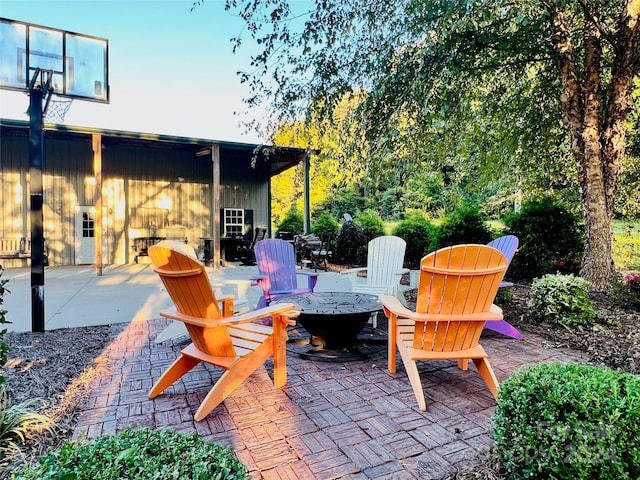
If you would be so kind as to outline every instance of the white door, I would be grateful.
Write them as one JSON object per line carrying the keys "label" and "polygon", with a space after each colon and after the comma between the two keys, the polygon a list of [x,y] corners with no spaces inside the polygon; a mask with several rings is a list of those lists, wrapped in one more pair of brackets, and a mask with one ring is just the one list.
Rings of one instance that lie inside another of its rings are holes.
{"label": "white door", "polygon": [[76,219],[75,223],[76,233],[75,264],[91,264],[95,263],[95,208],[90,206],[79,206],[76,215]]}

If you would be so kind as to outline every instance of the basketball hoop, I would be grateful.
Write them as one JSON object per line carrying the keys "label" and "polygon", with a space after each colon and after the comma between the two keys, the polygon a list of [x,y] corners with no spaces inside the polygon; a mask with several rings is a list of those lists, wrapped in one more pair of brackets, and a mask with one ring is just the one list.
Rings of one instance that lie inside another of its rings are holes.
{"label": "basketball hoop", "polygon": [[45,121],[49,123],[64,123],[65,116],[69,109],[73,100],[72,98],[67,98],[58,96],[54,94],[49,100],[47,109],[45,113]]}

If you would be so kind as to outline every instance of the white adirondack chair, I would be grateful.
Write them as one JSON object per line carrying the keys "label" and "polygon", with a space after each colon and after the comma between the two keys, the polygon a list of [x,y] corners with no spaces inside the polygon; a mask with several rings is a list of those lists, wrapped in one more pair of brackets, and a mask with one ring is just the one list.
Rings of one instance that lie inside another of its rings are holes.
{"label": "white adirondack chair", "polygon": [[[408,273],[409,269],[403,267],[406,245],[404,240],[396,236],[381,236],[370,241],[368,245],[367,266],[348,269],[341,273],[349,277],[354,292],[378,295],[392,295],[406,306],[406,301],[400,289],[400,281],[404,273]],[[377,313],[373,313],[371,320],[374,328],[377,328]],[[359,274],[366,273],[366,278]]]}

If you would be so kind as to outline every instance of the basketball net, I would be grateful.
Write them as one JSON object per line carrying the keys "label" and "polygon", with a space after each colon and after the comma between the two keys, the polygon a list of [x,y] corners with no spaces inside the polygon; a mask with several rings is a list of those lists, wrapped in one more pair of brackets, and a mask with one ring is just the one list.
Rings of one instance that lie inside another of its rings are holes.
{"label": "basketball net", "polygon": [[58,96],[53,94],[50,99],[48,103],[47,109],[45,113],[45,122],[50,123],[64,123],[65,116],[69,109],[73,100],[72,98],[67,98]]}

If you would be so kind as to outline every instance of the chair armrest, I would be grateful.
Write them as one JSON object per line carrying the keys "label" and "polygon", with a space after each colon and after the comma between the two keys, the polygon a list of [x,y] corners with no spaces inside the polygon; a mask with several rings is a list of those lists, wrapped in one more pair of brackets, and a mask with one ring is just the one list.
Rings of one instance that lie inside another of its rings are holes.
{"label": "chair armrest", "polygon": [[399,270],[395,272],[394,271],[394,275],[402,275],[410,272],[410,269],[406,268],[403,268]]}
{"label": "chair armrest", "polygon": [[296,271],[297,276],[298,275],[302,275],[307,277],[307,287],[311,290],[313,291],[317,282],[319,274],[320,273],[314,272],[306,272]]}
{"label": "chair armrest", "polygon": [[362,272],[367,271],[368,267],[354,267],[356,268],[352,268],[341,271],[340,273],[346,275],[354,275],[360,272]]}
{"label": "chair armrest", "polygon": [[406,318],[415,321],[427,322],[446,321],[483,321],[502,320],[503,316],[502,309],[495,305],[492,305],[491,309],[487,312],[468,314],[440,314],[418,313],[410,310],[401,304],[401,303],[396,297],[388,295],[383,295],[378,298],[382,304],[385,311],[395,314],[399,318]]}
{"label": "chair armrest", "polygon": [[310,277],[318,277],[319,273],[315,272],[310,272],[296,271],[296,274]]}
{"label": "chair armrest", "polygon": [[294,305],[289,303],[283,303],[270,306],[257,310],[227,318],[215,319],[208,319],[199,317],[195,317],[178,312],[174,309],[159,314],[163,317],[202,327],[231,326],[238,323],[246,323],[262,319],[265,317],[273,317],[277,315],[281,315],[286,319],[285,323],[294,326],[296,322],[292,319],[298,316],[299,312],[294,310]]}

